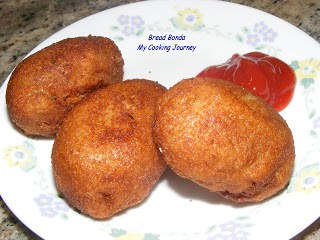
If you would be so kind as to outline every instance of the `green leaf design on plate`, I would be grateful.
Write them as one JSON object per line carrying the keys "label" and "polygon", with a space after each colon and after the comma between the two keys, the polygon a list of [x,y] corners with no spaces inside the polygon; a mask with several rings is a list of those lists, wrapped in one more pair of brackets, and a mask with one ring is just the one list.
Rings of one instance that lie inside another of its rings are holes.
{"label": "green leaf design on plate", "polygon": [[309,114],[309,119],[313,118],[316,114],[316,111],[313,109]]}
{"label": "green leaf design on plate", "polygon": [[314,79],[310,78],[305,78],[301,80],[300,83],[305,89],[309,88],[310,85],[314,84]]}
{"label": "green leaf design on plate", "polygon": [[61,216],[62,219],[66,221],[67,219],[68,221],[68,215],[67,215],[64,213],[62,213]]}
{"label": "green leaf design on plate", "polygon": [[120,36],[117,36],[113,38],[115,41],[123,41],[124,39],[124,38]]}
{"label": "green leaf design on plate", "polygon": [[250,219],[250,217],[246,215],[242,216],[240,216],[235,219],[236,220],[242,221],[246,221],[246,220]]}
{"label": "green leaf design on plate", "polygon": [[311,136],[314,137],[318,137],[318,135],[316,131],[315,130],[311,130],[310,133]]}
{"label": "green leaf design on plate", "polygon": [[261,50],[265,48],[267,46],[263,44],[262,45],[258,45],[258,46],[254,48],[257,50]]}
{"label": "green leaf design on plate", "polygon": [[237,41],[238,40],[239,42],[243,42],[243,37],[241,35],[237,34],[235,37]]}
{"label": "green leaf design on plate", "polygon": [[160,235],[158,234],[146,233],[144,236],[143,240],[160,240]]}
{"label": "green leaf design on plate", "polygon": [[217,226],[218,225],[214,225],[210,227],[209,227],[207,231],[208,233],[216,230]]}
{"label": "green leaf design on plate", "polygon": [[111,28],[113,31],[117,31],[121,29],[117,26],[111,26]]}
{"label": "green leaf design on plate", "polygon": [[295,70],[299,69],[299,64],[297,60],[293,61],[292,61],[290,65],[293,70]]}
{"label": "green leaf design on plate", "polygon": [[111,231],[110,236],[115,237],[119,237],[126,234],[127,232],[125,230],[121,229],[112,228]]}
{"label": "green leaf design on plate", "polygon": [[249,34],[250,32],[249,28],[245,27],[243,27],[242,30],[245,34]]}
{"label": "green leaf design on plate", "polygon": [[141,29],[140,30],[136,32],[136,36],[141,36],[144,32],[145,29],[143,28]]}

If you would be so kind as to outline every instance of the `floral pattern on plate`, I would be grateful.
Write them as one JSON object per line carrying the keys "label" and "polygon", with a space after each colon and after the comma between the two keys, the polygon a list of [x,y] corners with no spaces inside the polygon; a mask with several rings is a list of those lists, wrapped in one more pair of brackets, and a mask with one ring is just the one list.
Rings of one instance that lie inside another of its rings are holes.
{"label": "floral pattern on plate", "polygon": [[26,140],[20,144],[16,145],[10,145],[3,149],[3,154],[4,154],[3,159],[7,162],[8,166],[13,167],[18,167],[24,171],[28,171],[32,169],[36,166],[37,162],[37,159],[34,152],[35,151],[34,147],[31,143],[30,141]]}
{"label": "floral pattern on plate", "polygon": [[241,42],[253,47],[256,51],[264,50],[275,55],[280,51],[280,49],[273,47],[271,44],[277,40],[278,34],[275,30],[270,27],[263,21],[255,22],[252,26],[248,27],[243,27],[241,33],[236,34],[235,37],[237,41]]}
{"label": "floral pattern on plate", "polygon": [[263,50],[272,55],[277,56],[280,51],[280,49],[272,44],[276,42],[279,33],[271,27],[264,21],[258,21],[250,26],[244,26],[238,33],[234,34],[230,32],[223,32],[218,24],[214,25],[205,24],[203,18],[204,14],[197,8],[187,7],[177,10],[176,15],[170,18],[166,25],[162,25],[158,22],[147,24],[141,15],[132,16],[123,14],[118,17],[117,24],[110,26],[112,30],[120,34],[112,38],[117,41],[122,41],[129,37],[133,36],[137,37],[142,36],[146,30],[149,32],[164,32],[187,31],[196,31],[200,33],[213,34],[217,36],[226,38],[227,39],[234,39],[241,43],[251,46],[255,50],[259,51]]}
{"label": "floral pattern on plate", "polygon": [[39,211],[40,211],[42,216],[45,217],[52,218],[58,216],[59,216],[63,219],[67,221],[68,217],[66,213],[70,210],[70,208],[65,202],[62,198],[56,197],[55,195],[51,195],[43,193],[41,193],[34,198],[34,201],[38,207]]}
{"label": "floral pattern on plate", "polygon": [[113,31],[120,32],[120,35],[116,36],[114,40],[124,40],[125,37],[135,36],[139,36],[142,35],[145,29],[145,22],[141,16],[139,15],[133,15],[135,16],[121,14],[117,20],[117,24],[111,27]]}
{"label": "floral pattern on plate", "polygon": [[185,9],[178,11],[177,16],[173,17],[170,19],[172,23],[177,29],[197,31],[205,27],[205,26],[203,22],[203,14],[197,9],[185,8]]}
{"label": "floral pattern on plate", "polygon": [[320,191],[320,170],[319,163],[317,163],[301,168],[303,169],[300,169],[293,175],[289,189],[289,192],[302,192],[308,194],[312,193],[314,191]]}
{"label": "floral pattern on plate", "polygon": [[244,240],[249,239],[250,231],[249,233],[248,228],[252,227],[254,225],[248,220],[252,220],[247,216],[242,216],[244,217],[239,217],[233,220],[226,222],[222,224],[214,226],[210,228],[209,227],[207,240],[220,240],[239,239]]}
{"label": "floral pattern on plate", "polygon": [[138,15],[133,16],[131,15],[121,14],[117,19],[115,24],[111,26],[111,30],[117,34],[112,38],[116,41],[122,41],[128,39],[131,37],[138,37],[142,36],[146,31],[160,33],[158,32],[169,33],[167,32],[173,33],[178,31],[182,31],[201,32],[208,34],[213,34],[222,37],[232,39],[233,37],[232,33],[225,33],[221,30],[219,25],[206,26],[203,21],[203,16],[202,12],[197,9],[187,7],[179,9],[175,15],[168,19],[165,23],[157,21],[151,23],[147,23],[142,16]]}
{"label": "floral pattern on plate", "polygon": [[133,233],[128,233],[126,230],[113,228],[111,230],[110,237],[111,235],[114,239],[115,240],[160,240],[160,236],[159,234],[145,233],[147,234]]}
{"label": "floral pattern on plate", "polygon": [[315,107],[316,103],[315,98],[316,98],[315,93],[316,89],[315,84],[316,79],[320,77],[320,59],[306,59],[299,61],[293,61],[290,65],[294,70],[297,78],[298,84],[302,86],[304,91],[303,93],[305,97],[305,106],[308,112],[308,117],[312,120],[313,124],[313,129],[309,131],[312,136],[318,136],[317,131],[320,127],[320,117],[317,112]]}
{"label": "floral pattern on plate", "polygon": [[288,192],[301,192],[307,194],[309,194],[315,191],[320,191],[320,170],[319,161],[317,156],[319,151],[318,147],[320,143],[320,114],[318,111],[316,98],[318,94],[316,90],[316,81],[318,81],[320,76],[320,60],[312,58],[308,59],[292,61],[290,65],[294,70],[297,80],[297,87],[301,87],[304,98],[305,109],[306,109],[308,118],[310,122],[309,134],[313,141],[305,153],[304,159],[301,161],[296,163],[296,167],[288,188]]}

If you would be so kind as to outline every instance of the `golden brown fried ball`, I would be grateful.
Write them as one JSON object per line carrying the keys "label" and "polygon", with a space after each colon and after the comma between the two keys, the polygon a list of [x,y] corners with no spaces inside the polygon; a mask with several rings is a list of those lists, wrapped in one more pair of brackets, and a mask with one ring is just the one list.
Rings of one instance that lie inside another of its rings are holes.
{"label": "golden brown fried ball", "polygon": [[57,134],[52,151],[52,163],[54,179],[58,189],[70,205],[95,218],[101,219],[108,218],[116,213],[139,203],[144,200],[159,179],[166,166],[153,140],[152,133],[152,124],[154,120],[154,112],[157,105],[158,98],[163,95],[166,89],[158,83],[147,80],[127,80],[99,90],[89,96],[70,111]]}
{"label": "golden brown fried ball", "polygon": [[272,108],[259,98],[255,96],[245,89],[227,81],[215,79],[194,78],[183,80],[171,88],[159,101],[159,107],[157,111],[154,129],[155,140],[163,154],[164,159],[173,170],[182,177],[190,179],[196,183],[229,199],[240,202],[253,202],[260,201],[273,195],[286,186],[290,178],[293,169],[295,154],[293,136],[284,119]]}
{"label": "golden brown fried ball", "polygon": [[91,92],[106,85],[118,82],[123,80],[123,68],[124,62],[120,51],[113,41],[105,37],[91,36],[65,39],[47,47],[21,61],[13,72],[8,84],[6,95],[7,105],[11,119],[19,127],[27,134],[45,136],[54,136],[66,113],[78,102]]}

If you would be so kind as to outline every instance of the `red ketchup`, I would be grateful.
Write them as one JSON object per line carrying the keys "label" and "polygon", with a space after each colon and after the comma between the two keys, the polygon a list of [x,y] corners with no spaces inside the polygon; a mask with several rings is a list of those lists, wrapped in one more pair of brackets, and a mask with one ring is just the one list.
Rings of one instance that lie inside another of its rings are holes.
{"label": "red ketchup", "polygon": [[226,62],[220,65],[210,66],[206,68],[197,75],[197,77],[212,77],[227,80],[244,87],[256,95],[263,99],[276,110],[279,112],[285,108],[290,102],[293,96],[296,83],[296,77],[291,67],[279,59],[259,52],[251,52],[243,55],[235,54]]}

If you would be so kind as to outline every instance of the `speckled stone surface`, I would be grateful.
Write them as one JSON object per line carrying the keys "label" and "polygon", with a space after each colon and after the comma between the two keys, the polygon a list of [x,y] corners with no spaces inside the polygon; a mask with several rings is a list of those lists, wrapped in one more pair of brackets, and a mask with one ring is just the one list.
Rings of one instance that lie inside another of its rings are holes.
{"label": "speckled stone surface", "polygon": [[[62,0],[0,0],[0,20],[1,24],[0,31],[0,85],[3,83],[10,72],[23,57],[31,50],[48,37],[61,29],[82,18],[103,10],[127,3],[137,2],[137,0],[128,1],[126,0],[70,0],[66,1]],[[320,43],[320,0],[257,0],[232,0],[229,2],[234,2],[256,8],[272,14],[279,17],[296,26],[308,34]],[[30,239],[34,240],[39,238],[19,221],[0,198],[0,240],[4,239],[9,240],[15,239],[22,240]],[[293,239],[295,240],[308,239],[320,239],[320,219],[319,219]]]}

